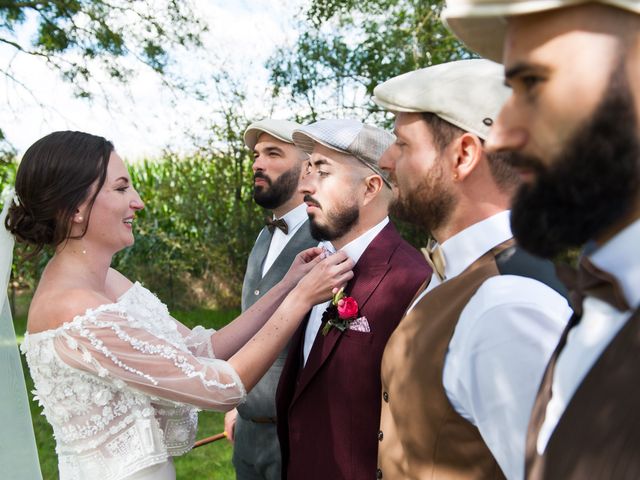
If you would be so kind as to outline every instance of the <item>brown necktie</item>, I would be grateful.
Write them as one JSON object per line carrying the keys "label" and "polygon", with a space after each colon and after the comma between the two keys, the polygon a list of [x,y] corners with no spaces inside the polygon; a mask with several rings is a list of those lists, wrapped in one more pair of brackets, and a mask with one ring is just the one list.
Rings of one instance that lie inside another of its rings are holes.
{"label": "brown necktie", "polygon": [[446,278],[445,273],[446,262],[444,256],[442,249],[438,243],[434,239],[430,239],[428,243],[427,247],[421,249],[422,252],[427,262],[441,281]]}
{"label": "brown necktie", "polygon": [[270,233],[274,232],[275,228],[280,229],[286,236],[288,233],[288,225],[284,219],[273,219],[269,217],[265,217],[265,223]]}
{"label": "brown necktie", "polygon": [[576,314],[582,315],[582,304],[585,297],[589,296],[594,297],[607,303],[619,310],[624,312],[630,309],[621,287],[614,276],[598,268],[591,262],[587,256],[583,256],[580,260],[579,266],[577,271],[566,266],[559,266],[557,269],[558,276],[567,286],[570,292],[570,300]]}

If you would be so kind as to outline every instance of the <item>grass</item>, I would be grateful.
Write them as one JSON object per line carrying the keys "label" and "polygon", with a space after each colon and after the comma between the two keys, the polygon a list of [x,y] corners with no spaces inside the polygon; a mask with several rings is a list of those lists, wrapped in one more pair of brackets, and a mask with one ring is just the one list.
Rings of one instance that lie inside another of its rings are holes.
{"label": "grass", "polygon": [[[201,480],[231,480],[235,478],[233,467],[231,463],[232,447],[225,439],[198,448],[180,457],[174,459],[178,479]],[[30,394],[30,406],[41,468],[44,480],[58,480],[57,458],[55,452],[55,442],[52,429],[41,412],[41,408],[33,402]],[[227,323],[236,316],[238,312],[228,311],[218,311],[200,309],[188,312],[173,312],[174,317],[190,327],[200,324],[209,328],[219,328]],[[200,412],[199,419],[198,439],[210,436],[223,431],[223,424],[224,414],[217,412]],[[18,297],[14,324],[17,336],[21,339],[26,329],[26,307],[28,303],[28,299]],[[28,391],[33,390],[33,382],[27,370],[24,356],[21,357]]]}

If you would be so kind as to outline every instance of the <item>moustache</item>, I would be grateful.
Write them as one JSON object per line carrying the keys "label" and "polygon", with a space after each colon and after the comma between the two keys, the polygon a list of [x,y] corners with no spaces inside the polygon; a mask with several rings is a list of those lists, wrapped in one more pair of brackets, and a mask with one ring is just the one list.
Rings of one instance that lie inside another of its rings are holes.
{"label": "moustache", "polygon": [[516,152],[509,152],[509,155],[504,157],[505,161],[513,168],[518,169],[524,169],[533,171],[537,175],[543,174],[547,169],[541,159],[537,157]]}
{"label": "moustache", "polygon": [[254,181],[259,178],[260,178],[266,181],[268,185],[271,185],[272,183],[271,179],[266,175],[263,173],[259,171],[254,173],[253,178]]}
{"label": "moustache", "polygon": [[312,205],[318,208],[322,208],[319,202],[309,195],[307,194],[308,195],[304,195],[303,200],[307,205]]}
{"label": "moustache", "polygon": [[389,172],[388,175],[388,180],[390,184],[394,187],[398,187],[397,177],[396,177],[395,173]]}

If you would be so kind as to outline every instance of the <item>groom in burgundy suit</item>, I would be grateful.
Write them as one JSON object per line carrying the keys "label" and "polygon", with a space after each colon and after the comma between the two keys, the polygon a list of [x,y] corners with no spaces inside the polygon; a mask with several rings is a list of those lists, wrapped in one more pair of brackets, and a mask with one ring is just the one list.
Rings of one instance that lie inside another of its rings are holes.
{"label": "groom in burgundy suit", "polygon": [[282,372],[276,398],[278,431],[282,454],[282,478],[290,480],[370,480],[375,478],[379,434],[380,401],[380,362],[385,345],[417,290],[431,272],[421,254],[402,239],[388,218],[388,207],[393,194],[385,175],[378,167],[378,159],[395,138],[389,132],[352,120],[324,120],[294,131],[293,138],[296,146],[312,155],[300,185],[310,218],[312,235],[330,252],[341,249],[355,261],[354,276],[345,289],[345,294],[357,301],[358,311],[351,320],[341,323],[335,308],[327,310],[330,302],[315,306],[292,339],[289,356]]}

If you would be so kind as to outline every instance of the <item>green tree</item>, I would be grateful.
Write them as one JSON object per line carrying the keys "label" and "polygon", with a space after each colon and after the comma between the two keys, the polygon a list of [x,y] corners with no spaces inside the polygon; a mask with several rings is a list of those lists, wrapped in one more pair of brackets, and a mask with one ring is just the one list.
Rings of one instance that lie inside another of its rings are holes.
{"label": "green tree", "polygon": [[293,48],[281,47],[268,62],[274,95],[286,97],[302,119],[313,120],[329,115],[367,117],[377,109],[368,100],[375,86],[391,77],[426,66],[471,56],[469,52],[456,40],[441,22],[440,16],[444,0],[317,0],[313,0],[300,25],[300,34]]}
{"label": "green tree", "polygon": [[[101,90],[101,83],[95,79],[102,77],[125,84],[135,73],[133,66],[137,63],[156,72],[166,86],[185,90],[190,87],[184,77],[172,68],[172,60],[181,50],[201,46],[201,34],[207,29],[198,19],[191,7],[191,2],[182,0],[0,0],[0,44],[19,53],[42,59],[50,69],[59,72],[63,79],[71,83],[78,98],[89,98]],[[13,83],[15,87],[29,90],[10,63],[0,66],[0,74]],[[8,148],[4,136],[0,130],[0,150]]]}
{"label": "green tree", "polygon": [[[274,97],[285,99],[300,121],[313,121],[331,116],[349,116],[387,127],[391,127],[392,115],[381,111],[369,100],[375,86],[394,76],[423,67],[472,56],[442,23],[440,17],[445,0],[313,0],[304,15],[299,27],[301,32],[293,48],[283,46],[268,61]],[[417,246],[425,246],[427,234],[419,227],[395,220],[405,238]]]}
{"label": "green tree", "polygon": [[[205,29],[194,14],[188,1],[178,0],[0,0],[0,42],[10,46],[20,52],[39,57],[74,85],[79,96],[91,96],[89,85],[93,80],[93,68],[101,68],[114,80],[125,81],[132,72],[120,61],[127,56],[132,56],[159,74],[167,74],[171,48],[199,46],[201,34]],[[36,25],[36,35],[28,41],[16,34],[16,28],[32,18]],[[11,67],[0,70],[6,76],[12,78]]]}

